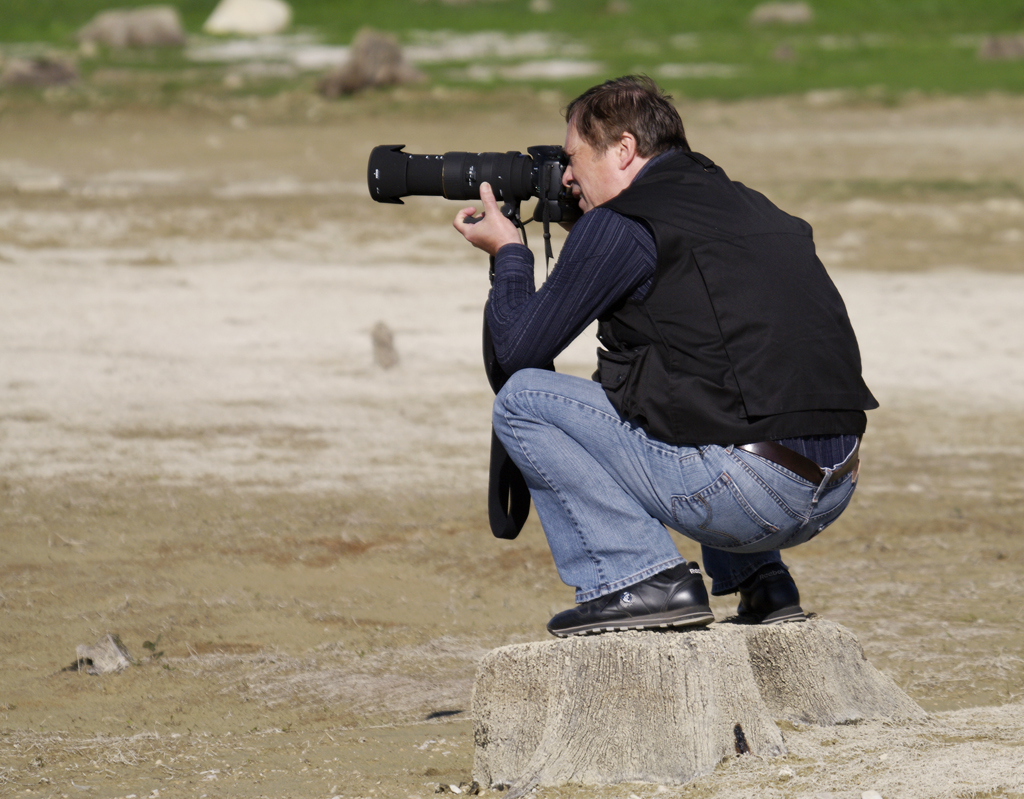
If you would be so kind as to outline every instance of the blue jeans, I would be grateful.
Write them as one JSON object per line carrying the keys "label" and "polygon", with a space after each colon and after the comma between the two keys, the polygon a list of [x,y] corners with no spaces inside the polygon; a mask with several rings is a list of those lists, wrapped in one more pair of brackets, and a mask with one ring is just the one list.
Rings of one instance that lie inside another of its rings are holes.
{"label": "blue jeans", "polygon": [[730,446],[673,446],[649,437],[639,425],[621,418],[597,382],[545,370],[527,369],[515,373],[495,398],[493,422],[497,435],[526,479],[561,579],[576,590],[576,602],[583,602],[620,590],[684,561],[667,526],[700,544],[705,570],[713,579],[712,594],[730,594],[762,565],[783,563],[778,550],[808,541],[836,519],[847,506],[856,485],[856,469],[829,486],[827,476],[818,486],[774,463]]}

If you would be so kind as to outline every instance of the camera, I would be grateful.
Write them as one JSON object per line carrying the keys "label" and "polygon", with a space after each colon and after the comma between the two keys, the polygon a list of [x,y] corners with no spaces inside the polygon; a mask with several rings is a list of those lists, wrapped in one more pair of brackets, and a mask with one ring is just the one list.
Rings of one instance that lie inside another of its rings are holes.
{"label": "camera", "polygon": [[555,145],[529,147],[525,155],[517,151],[503,153],[491,152],[449,152],[442,155],[409,154],[403,151],[404,145],[380,145],[373,149],[369,158],[367,178],[370,195],[377,202],[402,204],[401,198],[412,195],[441,196],[451,200],[478,200],[480,183],[486,182],[490,184],[498,201],[504,203],[503,213],[518,222],[519,203],[535,197],[539,199],[532,217],[535,221],[562,223],[574,222],[580,215],[578,204],[571,192],[562,185],[562,179],[568,160],[562,148]]}

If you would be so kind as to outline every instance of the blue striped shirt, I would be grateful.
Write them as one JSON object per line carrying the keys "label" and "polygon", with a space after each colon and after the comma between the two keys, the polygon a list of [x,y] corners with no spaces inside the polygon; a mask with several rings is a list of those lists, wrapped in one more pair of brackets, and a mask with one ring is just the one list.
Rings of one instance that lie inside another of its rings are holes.
{"label": "blue striped shirt", "polygon": [[549,363],[591,323],[625,298],[642,299],[651,284],[656,264],[655,240],[644,224],[603,208],[595,208],[575,223],[548,278],[539,289],[535,288],[533,254],[525,245],[511,244],[502,247],[496,256],[494,281],[486,312],[499,362],[508,374],[526,367],[542,367]]}

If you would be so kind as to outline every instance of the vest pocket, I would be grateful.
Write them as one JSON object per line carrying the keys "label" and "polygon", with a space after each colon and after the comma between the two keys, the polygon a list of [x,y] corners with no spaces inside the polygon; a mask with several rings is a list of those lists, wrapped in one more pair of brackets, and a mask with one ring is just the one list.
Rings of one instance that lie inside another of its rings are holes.
{"label": "vest pocket", "polygon": [[621,352],[612,352],[598,347],[598,376],[602,386],[613,405],[623,417],[628,419],[642,415],[638,402],[638,387],[644,363],[651,348],[649,344],[632,350]]}

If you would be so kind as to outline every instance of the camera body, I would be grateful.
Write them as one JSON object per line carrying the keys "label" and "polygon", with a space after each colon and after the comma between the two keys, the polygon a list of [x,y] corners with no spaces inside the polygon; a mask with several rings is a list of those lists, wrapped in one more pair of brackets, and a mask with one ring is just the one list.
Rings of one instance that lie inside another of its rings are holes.
{"label": "camera body", "polygon": [[402,197],[415,195],[440,196],[453,200],[479,200],[479,185],[484,182],[490,183],[497,200],[518,214],[519,203],[532,198],[539,198],[532,217],[535,221],[569,223],[580,217],[578,205],[570,190],[562,186],[562,178],[568,162],[563,149],[556,145],[529,147],[525,155],[517,151],[503,153],[489,152],[478,153],[450,152],[440,155],[418,155],[403,152],[404,145],[380,145],[373,149],[369,158],[367,178],[370,195],[377,202],[402,204]]}

